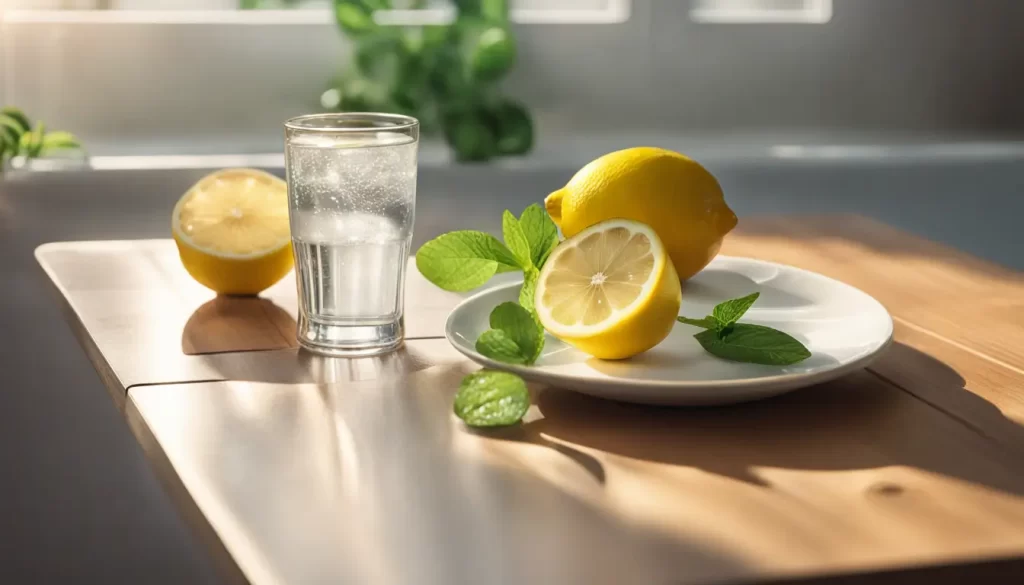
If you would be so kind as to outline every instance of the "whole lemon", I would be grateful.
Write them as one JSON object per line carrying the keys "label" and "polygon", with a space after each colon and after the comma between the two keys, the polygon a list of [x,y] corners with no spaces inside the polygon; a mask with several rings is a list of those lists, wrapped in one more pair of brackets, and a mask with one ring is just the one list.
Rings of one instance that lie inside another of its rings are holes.
{"label": "whole lemon", "polygon": [[725,203],[721,187],[713,175],[697,162],[679,153],[655,147],[636,147],[609,153],[587,164],[561,189],[550,194],[545,200],[545,208],[566,237],[571,237],[591,226],[605,220],[618,218],[635,220],[652,227],[665,245],[680,279],[686,280],[704,268],[719,252],[724,236],[735,227],[738,218]]}

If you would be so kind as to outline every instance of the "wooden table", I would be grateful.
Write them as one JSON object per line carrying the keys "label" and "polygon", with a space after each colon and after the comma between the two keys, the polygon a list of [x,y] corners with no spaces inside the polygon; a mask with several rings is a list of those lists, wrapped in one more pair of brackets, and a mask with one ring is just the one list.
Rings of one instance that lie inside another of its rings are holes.
{"label": "wooden table", "polygon": [[659,409],[606,402],[551,388],[533,387],[534,404],[522,428],[498,433],[469,433],[449,412],[458,378],[474,368],[443,341],[443,318],[460,297],[433,289],[412,270],[407,301],[410,340],[404,350],[383,358],[344,360],[314,357],[294,350],[294,292],[289,282],[276,286],[261,301],[217,301],[183,272],[168,241],[51,244],[36,253],[60,294],[76,332],[162,478],[232,581],[261,584],[326,582],[397,583],[748,583],[858,575],[866,582],[1024,582],[1024,287],[1024,276],[866,219],[851,217],[745,218],[722,252],[782,262],[822,273],[863,289],[886,305],[896,322],[896,344],[869,369],[832,382],[766,401],[712,409]]}

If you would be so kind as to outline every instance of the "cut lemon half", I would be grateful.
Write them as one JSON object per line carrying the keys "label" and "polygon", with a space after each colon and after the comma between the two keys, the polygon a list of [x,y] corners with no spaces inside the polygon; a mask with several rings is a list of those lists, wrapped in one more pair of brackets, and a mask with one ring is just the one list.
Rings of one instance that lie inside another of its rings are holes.
{"label": "cut lemon half", "polygon": [[254,295],[274,284],[291,270],[293,261],[290,243],[287,189],[285,181],[268,173],[253,169],[226,169],[205,176],[186,192],[175,206],[172,218],[172,232],[184,267],[198,282],[220,294]]}
{"label": "cut lemon half", "polygon": [[660,239],[652,228],[636,221],[616,219],[595,224],[560,244],[545,263],[539,278],[535,296],[537,313],[543,327],[554,336],[593,356],[604,359],[625,359],[654,347],[669,334],[675,324],[681,302],[681,290],[679,278]]}

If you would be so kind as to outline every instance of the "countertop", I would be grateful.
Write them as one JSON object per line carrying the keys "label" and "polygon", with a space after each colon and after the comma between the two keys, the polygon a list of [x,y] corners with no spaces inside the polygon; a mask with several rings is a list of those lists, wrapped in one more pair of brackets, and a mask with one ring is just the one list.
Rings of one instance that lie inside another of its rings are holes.
{"label": "countertop", "polygon": [[[1021,577],[1024,566],[1024,354],[1024,275],[858,216],[747,218],[726,243],[724,252],[779,261],[818,271],[859,287],[881,300],[894,316],[897,343],[868,370],[782,397],[745,405],[710,409],[663,409],[615,404],[548,387],[531,387],[535,403],[521,428],[497,433],[472,433],[449,414],[458,378],[475,367],[449,348],[437,318],[458,301],[457,295],[416,294],[406,305],[421,327],[403,350],[382,358],[351,360],[315,358],[291,348],[216,353],[216,368],[162,367],[181,362],[189,322],[213,297],[189,285],[168,240],[43,245],[36,254],[59,292],[73,326],[156,471],[229,581],[243,583],[756,583],[846,575],[912,581],[923,567],[943,567],[972,579]],[[266,299],[293,315],[287,290],[274,290]]]}
{"label": "countertop", "polygon": [[[32,253],[39,244],[55,241],[167,237],[170,210],[181,193],[219,162],[171,160],[170,168],[139,168],[134,158],[132,169],[122,170],[124,161],[99,171],[9,172],[0,184],[0,270],[6,277],[0,292],[0,323],[9,336],[0,357],[6,383],[0,406],[8,415],[0,432],[0,457],[10,471],[0,509],[18,539],[10,543],[0,575],[10,581],[52,582],[74,578],[113,583],[132,582],[163,584],[219,582],[210,571],[207,550],[196,545],[156,480],[117,410],[103,397],[107,391],[63,320]],[[1024,233],[1018,226],[1024,211],[1024,159],[993,143],[979,149],[948,149],[938,155],[932,147],[880,152],[865,142],[851,156],[825,141],[812,148],[783,150],[786,157],[742,157],[693,151],[716,173],[743,224],[754,215],[858,213],[1009,267],[1024,271]],[[551,163],[536,169],[510,161],[499,168],[429,166],[420,170],[417,244],[443,231],[471,226],[499,232],[501,208],[520,209],[565,182],[575,169]]]}

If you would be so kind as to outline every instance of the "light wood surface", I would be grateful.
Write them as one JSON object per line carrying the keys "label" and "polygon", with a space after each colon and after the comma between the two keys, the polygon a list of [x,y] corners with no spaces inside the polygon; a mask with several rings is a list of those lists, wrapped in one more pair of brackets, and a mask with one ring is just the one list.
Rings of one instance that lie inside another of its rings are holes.
{"label": "light wood surface", "polygon": [[[663,409],[615,404],[555,389],[533,387],[535,403],[523,427],[500,433],[471,433],[452,420],[452,442],[459,455],[532,476],[638,529],[715,550],[731,562],[704,567],[679,583],[750,582],[1024,557],[1024,275],[944,247],[862,217],[745,218],[724,245],[723,253],[776,261],[819,272],[858,287],[881,301],[894,316],[896,344],[866,371],[767,401],[713,409]],[[213,304],[201,327],[181,335],[187,316],[199,314],[210,296],[192,294],[166,330],[184,353],[290,344],[287,322],[258,302]],[[429,395],[447,410],[460,377],[475,368],[437,339],[411,341],[405,351],[420,357],[416,367],[403,369],[409,391]],[[71,305],[84,323],[90,306],[116,305],[119,293],[98,292],[83,284],[73,291]],[[135,384],[167,382],[167,372],[150,381],[142,370],[130,370]],[[259,383],[240,382],[230,386],[242,395],[261,392]],[[444,297],[429,305],[441,316],[459,299]],[[295,360],[293,353],[267,352],[269,364]],[[219,367],[216,379],[258,381],[259,376],[240,378]],[[151,266],[155,274],[174,270],[167,256]],[[132,322],[146,323],[154,309],[148,305]],[[65,291],[76,284],[56,274]],[[115,371],[121,366],[98,344]],[[333,392],[355,391],[356,386],[337,386]],[[423,302],[427,291],[406,303]],[[198,392],[194,383],[176,388]],[[435,314],[432,328],[444,322]],[[117,319],[112,308],[104,318]]]}
{"label": "light wood surface", "polygon": [[[824,274],[864,290],[883,303],[895,319],[897,344],[873,369],[907,391],[964,420],[982,419],[987,432],[996,433],[992,426],[1002,427],[1003,442],[1016,442],[1019,449],[1024,445],[1012,430],[1024,423],[1024,274],[985,261],[860,216],[760,218],[746,222],[726,240],[722,253],[753,257],[789,264]],[[1003,417],[988,417],[994,407]],[[1005,417],[1015,425],[998,424]],[[972,401],[970,393],[982,399]]]}

